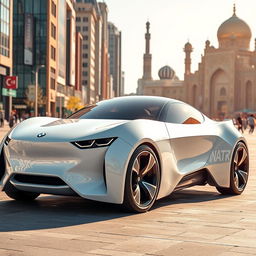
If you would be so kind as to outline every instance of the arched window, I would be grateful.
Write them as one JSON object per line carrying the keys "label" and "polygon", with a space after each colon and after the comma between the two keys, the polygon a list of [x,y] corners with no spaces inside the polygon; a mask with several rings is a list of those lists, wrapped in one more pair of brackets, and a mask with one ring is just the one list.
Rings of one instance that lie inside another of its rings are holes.
{"label": "arched window", "polygon": [[[222,115],[225,111],[224,115],[228,113],[228,104],[227,104],[229,96],[225,88],[229,88],[229,78],[227,74],[224,70],[220,69],[217,69],[213,74],[211,78],[210,85],[210,92],[209,96],[210,100],[209,113],[210,117],[218,117],[221,112]],[[221,94],[225,93],[227,97],[224,101],[223,97],[224,95]]]}
{"label": "arched window", "polygon": [[227,94],[226,95],[226,90],[223,86],[220,91],[220,96],[226,96]]}

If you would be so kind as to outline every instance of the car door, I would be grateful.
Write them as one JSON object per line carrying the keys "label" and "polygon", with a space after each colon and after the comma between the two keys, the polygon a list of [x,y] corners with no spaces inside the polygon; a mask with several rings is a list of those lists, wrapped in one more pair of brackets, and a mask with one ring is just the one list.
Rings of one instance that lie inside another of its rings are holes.
{"label": "car door", "polygon": [[208,159],[217,137],[211,134],[211,130],[208,123],[200,112],[191,106],[180,102],[175,103],[171,103],[166,107],[165,112],[164,120],[169,134],[170,143],[175,157],[176,158],[177,168],[180,173],[185,175],[193,171],[202,169],[205,165]]}

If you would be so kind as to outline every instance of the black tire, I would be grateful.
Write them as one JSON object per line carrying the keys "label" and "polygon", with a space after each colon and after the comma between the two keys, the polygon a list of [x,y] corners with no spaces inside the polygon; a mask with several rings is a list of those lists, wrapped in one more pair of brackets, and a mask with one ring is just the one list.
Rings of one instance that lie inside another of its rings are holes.
{"label": "black tire", "polygon": [[4,192],[5,192],[7,196],[18,201],[31,201],[37,198],[40,194],[41,193],[29,192],[19,190],[13,186],[9,181],[5,186],[4,188]]}
{"label": "black tire", "polygon": [[130,160],[128,167],[126,176],[123,207],[126,211],[133,212],[142,213],[147,211],[151,208],[155,201],[157,197],[159,189],[161,176],[160,173],[160,166],[159,161],[155,153],[149,146],[145,145],[140,145],[134,152]]}
{"label": "black tire", "polygon": [[227,188],[220,187],[216,187],[216,188],[221,194],[228,195],[240,195],[244,190],[247,184],[249,173],[249,155],[248,150],[245,144],[241,142],[239,142],[236,146],[231,160],[230,177],[230,186]]}

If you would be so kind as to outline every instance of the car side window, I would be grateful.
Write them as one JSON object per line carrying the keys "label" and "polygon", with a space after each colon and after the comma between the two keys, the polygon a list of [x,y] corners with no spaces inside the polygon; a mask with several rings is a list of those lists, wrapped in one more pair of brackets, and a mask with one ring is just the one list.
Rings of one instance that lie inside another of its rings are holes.
{"label": "car side window", "polygon": [[166,112],[165,121],[166,122],[170,123],[187,124],[198,124],[203,123],[204,119],[202,113],[197,110],[191,106],[183,103],[171,103],[168,107]]}

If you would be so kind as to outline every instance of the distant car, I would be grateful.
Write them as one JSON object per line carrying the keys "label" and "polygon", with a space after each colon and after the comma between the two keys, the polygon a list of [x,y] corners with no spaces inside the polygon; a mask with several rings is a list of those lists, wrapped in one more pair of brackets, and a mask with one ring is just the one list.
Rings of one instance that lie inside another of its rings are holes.
{"label": "distant car", "polygon": [[28,119],[17,125],[3,140],[1,146],[1,154],[0,185],[3,190],[10,197],[17,200],[32,200],[38,197],[40,193],[60,195],[78,195],[84,198],[117,204],[122,204],[126,209],[137,212],[144,212],[150,209],[156,200],[165,197],[174,191],[196,185],[213,185],[221,194],[241,194],[246,187],[249,171],[249,159],[247,146],[245,138],[237,131],[231,121],[221,122],[213,121],[191,106],[182,102],[168,98],[143,96],[128,96],[103,101],[97,104],[83,108],[66,119],[47,117],[39,117]]}

